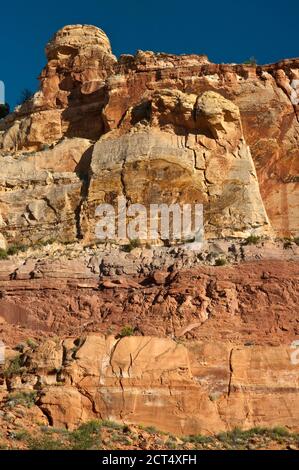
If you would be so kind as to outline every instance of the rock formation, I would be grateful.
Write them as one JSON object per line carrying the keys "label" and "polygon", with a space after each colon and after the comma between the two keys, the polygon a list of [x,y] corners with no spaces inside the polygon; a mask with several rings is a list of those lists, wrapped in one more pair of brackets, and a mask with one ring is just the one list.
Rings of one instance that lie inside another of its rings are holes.
{"label": "rock formation", "polygon": [[185,346],[166,338],[138,337],[127,337],[120,339],[92,335],[80,340],[66,339],[62,344],[51,340],[42,343],[33,352],[28,349],[21,355],[22,383],[18,377],[11,376],[8,380],[10,390],[15,393],[20,390],[33,391],[39,383],[36,403],[51,425],[72,429],[91,419],[109,419],[113,421],[154,426],[162,430],[180,435],[205,434],[213,435],[220,430],[225,431],[240,427],[247,429],[258,426],[269,427],[283,425],[292,430],[298,430],[298,396],[299,376],[298,369],[290,363],[291,348],[285,347],[234,347],[221,343],[189,343]]}
{"label": "rock formation", "polygon": [[[93,26],[74,25],[62,28],[46,46],[47,64],[40,76],[40,90],[0,122],[0,337],[9,347],[5,364],[0,367],[0,411],[12,393],[34,392],[34,406],[27,414],[46,424],[72,429],[93,418],[154,426],[178,434],[212,434],[237,427],[282,426],[299,431],[298,400],[298,365],[291,361],[292,344],[298,337],[298,298],[299,220],[298,193],[299,131],[299,59],[262,66],[211,63],[205,55],[174,55],[140,51],[115,59],[105,32]],[[100,243],[96,236],[96,207],[101,203],[117,204],[118,196],[124,196],[129,204],[196,203],[203,204],[206,241],[200,251],[191,250],[184,244],[175,246],[162,237],[156,245],[149,240]]]}
{"label": "rock formation", "polygon": [[[57,238],[68,241],[77,239],[94,240],[95,208],[99,201],[113,202],[118,194],[125,192],[132,202],[160,201],[200,202],[204,204],[207,236],[247,236],[252,233],[286,236],[298,234],[298,88],[298,61],[295,59],[268,66],[218,65],[209,62],[206,56],[187,55],[179,56],[138,51],[136,56],[123,55],[117,60],[112,54],[109,41],[105,33],[96,27],[75,25],[66,27],[59,31],[46,47],[48,62],[41,75],[41,88],[32,99],[20,106],[0,124],[0,144],[2,148],[1,174],[4,181],[11,180],[0,187],[0,220],[6,242],[27,242]],[[26,201],[31,200],[33,184],[36,192],[33,214]],[[57,160],[65,161],[64,175],[59,175],[61,166],[55,167]],[[38,170],[33,181],[30,165]],[[11,204],[12,199],[21,201],[14,208]],[[45,193],[51,194],[49,204],[45,200]],[[40,234],[40,223],[48,227]]]}

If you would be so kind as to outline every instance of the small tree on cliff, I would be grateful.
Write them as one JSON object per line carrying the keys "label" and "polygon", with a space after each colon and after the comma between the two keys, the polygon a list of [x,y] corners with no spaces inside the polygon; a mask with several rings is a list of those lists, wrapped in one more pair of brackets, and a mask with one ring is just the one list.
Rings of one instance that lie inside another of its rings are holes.
{"label": "small tree on cliff", "polygon": [[27,101],[32,98],[33,94],[32,91],[26,88],[22,90],[20,97],[19,104],[21,105],[25,103]]}
{"label": "small tree on cliff", "polygon": [[250,59],[245,61],[244,64],[244,65],[248,65],[255,66],[257,65],[257,61],[255,57],[253,56],[251,57],[250,58]]}

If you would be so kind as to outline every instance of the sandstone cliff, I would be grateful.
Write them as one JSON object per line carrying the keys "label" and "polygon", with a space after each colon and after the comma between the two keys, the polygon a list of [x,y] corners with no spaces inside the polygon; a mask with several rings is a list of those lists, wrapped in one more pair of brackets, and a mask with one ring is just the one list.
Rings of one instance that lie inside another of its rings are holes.
{"label": "sandstone cliff", "polygon": [[[145,337],[127,337],[119,340],[114,337],[88,336],[84,339],[67,339],[62,344],[51,340],[42,343],[33,351],[28,348],[19,358],[22,376],[8,375],[6,381],[11,394],[21,391],[28,392],[38,390],[36,404],[52,426],[73,429],[83,422],[96,418],[157,427],[162,430],[180,435],[197,434],[215,434],[220,430],[225,431],[240,427],[247,429],[257,426],[273,427],[277,425],[284,425],[293,430],[298,430],[298,393],[299,379],[298,370],[290,361],[291,349],[286,347],[267,348],[263,347],[233,347],[220,343],[197,343],[179,344],[169,339]],[[2,384],[0,392],[6,397],[6,384]]]}
{"label": "sandstone cliff", "polygon": [[124,194],[133,202],[201,202],[204,206],[207,237],[232,236],[245,237],[252,233],[283,236],[298,235],[298,76],[298,61],[294,59],[268,66],[220,65],[210,63],[206,56],[187,55],[179,56],[138,51],[135,56],[122,56],[116,61],[105,33],[94,26],[66,26],[59,31],[46,47],[48,62],[41,74],[41,88],[33,97],[0,123],[1,167],[0,206],[1,246],[15,242],[32,243],[53,238],[68,241],[83,239],[87,242],[94,239],[95,207],[100,201],[115,202],[117,195]]}
{"label": "sandstone cliff", "polygon": [[[299,134],[299,59],[262,66],[211,63],[205,55],[175,55],[138,51],[135,56],[125,55],[116,60],[105,32],[93,26],[73,25],[62,28],[46,46],[47,64],[40,76],[40,91],[0,122],[0,338],[9,346],[5,364],[0,367],[0,411],[8,408],[11,394],[33,394],[34,402],[25,419],[73,429],[92,418],[154,426],[178,434],[212,434],[237,428],[285,426],[294,431],[299,431],[298,401],[298,364],[291,363],[292,344],[299,336],[298,286],[299,232],[298,187]],[[115,204],[121,194],[131,203],[203,203],[206,241],[201,251],[175,246],[99,244],[95,236],[96,208],[102,202]]]}

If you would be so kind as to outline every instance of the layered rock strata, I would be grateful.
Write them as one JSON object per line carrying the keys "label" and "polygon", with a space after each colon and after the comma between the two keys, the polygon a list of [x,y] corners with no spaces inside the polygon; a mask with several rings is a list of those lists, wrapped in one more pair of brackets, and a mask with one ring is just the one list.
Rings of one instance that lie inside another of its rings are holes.
{"label": "layered rock strata", "polygon": [[19,358],[22,368],[21,377],[10,376],[1,387],[2,400],[6,395],[6,387],[12,392],[37,390],[36,404],[45,415],[50,425],[72,429],[84,422],[95,418],[153,426],[165,431],[181,435],[199,434],[212,434],[240,427],[246,429],[258,426],[274,427],[281,424],[294,431],[298,430],[299,415],[298,396],[299,379],[298,368],[291,363],[292,350],[288,347],[234,347],[221,343],[197,343],[179,344],[169,339],[150,337],[127,337],[120,339],[92,335],[82,339],[70,338],[61,343],[50,340],[40,344],[33,353],[29,348]]}
{"label": "layered rock strata", "polygon": [[[50,170],[49,178],[58,182],[59,190],[52,184],[45,190],[51,192],[51,206],[62,208],[62,220],[55,216],[51,207],[45,207],[44,194],[45,180],[42,174],[35,177],[36,203],[43,210],[45,223],[53,224],[54,230],[46,229],[41,239],[54,237],[92,240],[94,236],[95,206],[99,201],[114,202],[117,195],[125,191],[134,202],[162,199],[158,202],[203,202],[206,211],[207,236],[244,235],[254,232],[268,234],[273,230],[275,235],[286,236],[298,234],[298,82],[299,78],[297,58],[271,65],[261,66],[226,64],[213,64],[203,55],[178,56],[138,51],[135,56],[123,55],[116,61],[105,33],[94,26],[66,26],[56,34],[46,47],[48,62],[41,75],[41,88],[30,100],[19,107],[0,124],[0,144],[2,148],[1,171],[5,180],[9,179],[5,163],[13,156],[16,172],[22,177],[0,189],[0,224],[7,243],[15,242],[17,238],[30,242],[29,232],[34,232],[33,225],[39,225],[34,216],[28,217],[27,199],[31,197],[27,190],[32,187],[30,166],[23,164],[28,159],[41,169],[49,171],[49,164],[40,164],[40,152],[46,152],[45,158],[54,161],[58,143],[61,160],[68,160],[69,149],[76,147],[76,138],[86,139],[86,144],[73,151],[76,162],[81,164],[68,170],[73,175],[57,176],[55,166]],[[16,200],[21,198],[24,204],[13,206],[10,201],[15,195]],[[18,213],[15,217],[6,215],[8,211]],[[68,220],[69,229],[65,229],[64,219]]]}

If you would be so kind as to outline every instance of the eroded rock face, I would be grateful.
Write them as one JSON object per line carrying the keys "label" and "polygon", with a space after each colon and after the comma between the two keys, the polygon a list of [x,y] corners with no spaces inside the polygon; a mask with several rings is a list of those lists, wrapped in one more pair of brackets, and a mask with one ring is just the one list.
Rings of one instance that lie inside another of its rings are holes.
{"label": "eroded rock face", "polygon": [[[103,31],[93,26],[72,25],[62,28],[47,45],[46,51],[48,62],[41,75],[41,88],[32,98],[0,122],[0,144],[3,154],[16,155],[16,166],[23,160],[22,154],[29,151],[40,151],[47,145],[57,145],[63,137],[82,138],[98,142],[94,150],[91,168],[82,148],[82,157],[86,164],[76,192],[60,179],[61,199],[75,201],[67,204],[76,219],[76,231],[72,221],[71,236],[92,240],[94,235],[95,207],[99,201],[113,202],[118,194],[126,192],[134,201],[145,202],[160,198],[161,202],[176,201],[180,196],[181,202],[200,201],[204,203],[206,213],[207,233],[213,236],[249,234],[253,232],[270,233],[270,224],[277,235],[298,235],[298,138],[299,134],[298,111],[298,61],[294,59],[267,66],[225,65],[211,64],[204,55],[173,55],[139,51],[135,56],[124,55],[117,60],[112,54],[109,40]],[[9,222],[12,230],[26,237],[21,228],[22,224],[14,219]],[[47,212],[44,218],[60,223],[51,213],[51,209],[44,207]],[[69,158],[70,153],[66,145],[66,154],[60,152],[60,162]],[[1,157],[1,174],[6,175],[5,162]],[[63,223],[56,231],[64,237]],[[4,208],[0,207],[1,212],[7,212],[7,201],[5,196]],[[76,160],[81,146],[73,149]],[[39,198],[44,198],[43,190],[38,188]],[[70,221],[72,216],[67,210],[66,218]],[[3,247],[10,237],[1,242]],[[60,200],[59,208],[65,204]]]}
{"label": "eroded rock face", "polygon": [[6,156],[1,159],[2,170],[0,176],[0,226],[1,234],[6,245],[13,243],[35,244],[42,241],[57,239],[64,241],[71,241],[77,239],[79,227],[77,220],[81,202],[82,192],[84,185],[82,181],[86,170],[86,163],[90,158],[89,151],[91,144],[89,140],[76,138],[63,141],[53,148],[32,154],[25,154],[17,158],[13,156]]}
{"label": "eroded rock face", "polygon": [[[292,351],[289,347],[233,347],[228,344],[214,342],[179,344],[167,338],[143,337],[128,337],[118,340],[113,336],[106,337],[91,335],[81,342],[67,339],[60,346],[50,341],[31,354],[31,359],[23,378],[23,384],[15,382],[14,390],[30,389],[30,384],[39,383],[40,389],[37,404],[47,417],[51,425],[72,429],[91,419],[108,419],[125,423],[137,423],[182,435],[199,434],[213,434],[238,427],[244,429],[260,426],[271,427],[281,425],[295,431],[299,430],[298,399],[299,376],[297,367],[290,362]],[[46,352],[50,359],[43,361],[43,368],[34,369],[34,355],[38,364]],[[64,361],[61,368],[59,353],[64,348]]]}
{"label": "eroded rock face", "polygon": [[109,40],[104,32],[95,26],[74,25],[63,28],[56,33],[54,37],[46,46],[47,64],[40,76],[40,90],[27,102],[17,108],[14,113],[1,123],[0,127],[2,146],[4,150],[27,149],[38,150],[44,145],[59,141],[63,136],[72,137],[80,137],[97,140],[104,131],[101,111],[106,101],[105,90],[105,78],[112,73],[116,59],[112,54]]}
{"label": "eroded rock face", "polygon": [[[96,331],[104,334],[110,331],[117,335],[126,324],[141,335],[166,337],[207,342],[218,341],[232,344],[275,345],[289,345],[299,336],[298,315],[299,276],[298,269],[299,250],[276,250],[273,244],[257,249],[244,248],[246,261],[239,264],[219,267],[210,265],[187,253],[170,254],[152,253],[149,249],[139,253],[114,252],[109,255],[104,252],[83,257],[79,249],[72,260],[68,251],[63,255],[59,249],[55,257],[50,247],[47,255],[42,259],[35,259],[33,254],[27,260],[17,259],[0,262],[0,318],[3,340],[11,345],[22,340],[47,334],[70,336]],[[214,243],[206,259],[230,256],[233,261],[232,244],[222,248]],[[275,256],[281,257],[283,251],[288,253],[289,260],[278,260]],[[262,250],[266,258],[257,261]]]}
{"label": "eroded rock face", "polygon": [[[205,232],[208,237],[245,236],[253,232],[266,234],[271,232],[269,223],[260,194],[258,182],[249,148],[244,140],[239,111],[233,103],[214,92],[206,92],[199,96],[171,90],[161,90],[128,111],[122,122],[120,129],[107,134],[95,145],[91,163],[91,178],[87,203],[89,221],[99,203],[108,201],[113,203],[117,196],[124,195],[131,203],[140,203],[149,208],[150,204],[171,203],[200,203],[204,205],[205,222]],[[94,228],[90,233],[96,233]]]}

